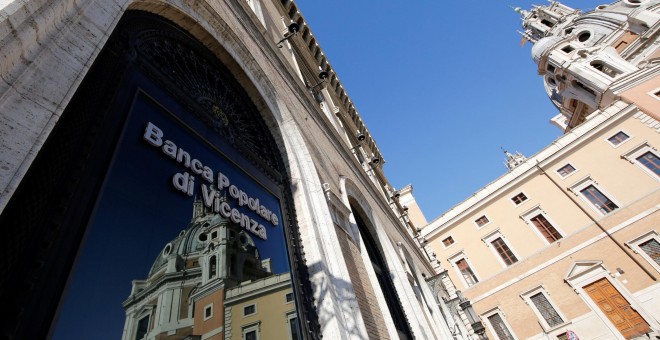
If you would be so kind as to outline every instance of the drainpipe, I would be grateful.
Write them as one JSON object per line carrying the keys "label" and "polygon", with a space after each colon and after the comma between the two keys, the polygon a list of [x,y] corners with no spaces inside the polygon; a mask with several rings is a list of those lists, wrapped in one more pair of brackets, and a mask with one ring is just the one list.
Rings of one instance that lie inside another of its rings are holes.
{"label": "drainpipe", "polygon": [[636,258],[631,255],[619,241],[614,238],[592,215],[587,212],[585,208],[576,201],[576,199],[569,194],[550,176],[543,170],[538,161],[537,162],[536,166],[543,175],[547,178],[570,200],[604,233],[605,233],[610,240],[640,268],[654,281],[657,281],[657,278],[639,262]]}

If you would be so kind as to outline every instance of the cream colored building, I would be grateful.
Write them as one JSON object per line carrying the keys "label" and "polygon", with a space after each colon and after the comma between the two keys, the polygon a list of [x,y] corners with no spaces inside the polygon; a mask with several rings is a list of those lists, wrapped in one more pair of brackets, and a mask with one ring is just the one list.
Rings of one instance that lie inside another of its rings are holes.
{"label": "cream colored building", "polygon": [[244,339],[249,337],[249,333],[254,332],[255,338],[272,339],[300,339],[292,290],[290,284],[289,274],[282,274],[244,283],[236,287],[227,290],[225,294],[225,319],[226,339]]}
{"label": "cream colored building", "polygon": [[561,113],[551,121],[565,131],[563,135],[528,159],[518,153],[507,153],[508,172],[428,224],[421,232],[438,274],[449,288],[447,298],[457,297],[457,289],[472,303],[491,339],[566,339],[572,331],[581,339],[618,339],[660,334],[660,165],[660,52],[657,39],[660,26],[660,1],[624,1],[601,6],[589,13],[581,13],[556,2],[527,11],[516,9],[522,14],[525,39],[534,43],[532,53],[548,94]]}

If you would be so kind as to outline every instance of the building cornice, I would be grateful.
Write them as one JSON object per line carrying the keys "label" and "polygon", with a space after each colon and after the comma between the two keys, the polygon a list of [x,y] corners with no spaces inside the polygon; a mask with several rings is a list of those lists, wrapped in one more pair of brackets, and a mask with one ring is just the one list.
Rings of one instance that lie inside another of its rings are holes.
{"label": "building cornice", "polygon": [[548,146],[514,169],[477,191],[470,197],[452,208],[431,222],[421,230],[422,236],[428,240],[438,235],[447,227],[491,202],[501,193],[534,175],[538,172],[537,164],[541,166],[551,162],[573,150],[591,137],[619,120],[633,115],[639,109],[633,104],[628,104],[622,101],[617,101],[608,107],[594,113],[582,124],[554,141]]}

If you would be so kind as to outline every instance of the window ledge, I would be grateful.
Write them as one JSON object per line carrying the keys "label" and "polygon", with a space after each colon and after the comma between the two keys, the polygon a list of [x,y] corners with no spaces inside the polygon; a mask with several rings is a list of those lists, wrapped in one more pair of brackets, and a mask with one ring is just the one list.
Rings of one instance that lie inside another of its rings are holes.
{"label": "window ledge", "polygon": [[[563,329],[566,327],[572,324],[572,322],[571,321],[567,321],[563,323],[556,326],[552,327],[549,328],[543,325],[541,325],[543,329],[545,334],[549,334],[559,330],[565,331],[567,329]],[[562,332],[558,332],[556,333],[560,333]],[[551,335],[555,335],[557,334],[553,334]]]}

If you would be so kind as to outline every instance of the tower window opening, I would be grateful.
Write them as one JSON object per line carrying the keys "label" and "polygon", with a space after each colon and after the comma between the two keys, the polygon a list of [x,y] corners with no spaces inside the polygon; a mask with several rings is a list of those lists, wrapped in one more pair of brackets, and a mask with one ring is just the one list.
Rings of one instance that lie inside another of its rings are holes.
{"label": "tower window opening", "polygon": [[552,22],[546,19],[542,19],[544,20],[541,20],[541,23],[546,26],[550,28],[554,27],[555,24]]}
{"label": "tower window opening", "polygon": [[209,273],[208,278],[210,279],[216,276],[217,272],[217,263],[216,256],[212,256],[209,261]]}
{"label": "tower window opening", "polygon": [[149,320],[149,316],[145,316],[138,321],[138,325],[137,327],[135,340],[140,340],[146,338],[146,334],[148,333]]}
{"label": "tower window opening", "polygon": [[579,33],[578,37],[578,41],[581,42],[585,42],[591,38],[591,33],[587,31],[585,31],[580,33]]}
{"label": "tower window opening", "polygon": [[564,32],[566,33],[564,34],[568,34],[567,35],[572,33],[573,32],[573,28],[567,28]]}
{"label": "tower window opening", "polygon": [[589,64],[597,70],[601,71],[603,73],[612,78],[616,77],[619,73],[618,71],[610,67],[606,64],[601,61],[593,61]]}
{"label": "tower window opening", "polygon": [[546,68],[548,72],[555,73],[556,69],[552,64],[547,64]]}
{"label": "tower window opening", "polygon": [[564,47],[561,50],[564,52],[568,54],[569,53],[575,50],[571,45],[568,45]]}
{"label": "tower window opening", "polygon": [[578,81],[575,81],[574,83],[576,87],[581,89],[587,92],[595,97],[596,96],[596,92],[592,89],[590,88]]}

